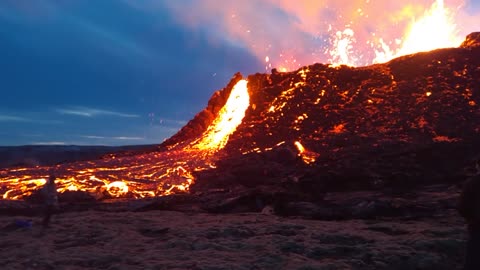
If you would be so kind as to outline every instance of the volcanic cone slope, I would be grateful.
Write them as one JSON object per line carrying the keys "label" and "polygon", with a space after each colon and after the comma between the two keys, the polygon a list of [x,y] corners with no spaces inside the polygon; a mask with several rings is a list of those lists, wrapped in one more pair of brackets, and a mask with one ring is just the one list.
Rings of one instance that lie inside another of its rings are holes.
{"label": "volcanic cone slope", "polygon": [[[415,184],[442,181],[463,180],[464,170],[479,158],[480,140],[480,48],[472,33],[460,48],[451,48],[419,53],[398,58],[387,63],[358,68],[345,66],[335,67],[319,64],[303,67],[295,71],[282,73],[272,70],[272,74],[256,74],[248,77],[248,86],[250,97],[250,105],[243,120],[223,151],[228,157],[215,169],[216,173],[205,173],[203,178],[221,175],[223,180],[228,173],[235,175],[239,167],[254,167],[253,171],[263,174],[266,178],[270,175],[287,177],[294,170],[297,175],[314,175],[325,180],[335,178],[337,182],[350,182],[355,186],[368,186],[396,182]],[[279,162],[262,163],[258,160],[278,160],[278,149],[285,148],[295,151],[294,142],[299,143],[315,156],[315,161],[308,166],[302,166],[297,162],[291,162],[283,166],[275,166]],[[235,179],[248,177],[244,169],[245,176],[237,175]]]}

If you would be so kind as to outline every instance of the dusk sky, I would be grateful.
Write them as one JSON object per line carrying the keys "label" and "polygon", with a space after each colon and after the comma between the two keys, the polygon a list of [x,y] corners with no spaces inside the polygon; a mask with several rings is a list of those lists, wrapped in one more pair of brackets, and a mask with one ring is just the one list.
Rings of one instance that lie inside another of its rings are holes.
{"label": "dusk sky", "polygon": [[[266,72],[264,55],[281,55],[285,51],[300,54],[304,46],[323,46],[325,33],[321,32],[313,39],[308,21],[299,19],[297,13],[287,13],[288,1],[247,1],[251,6],[234,6],[236,1],[150,0],[110,0],[92,1],[70,0],[1,0],[0,8],[0,145],[51,144],[102,145],[159,144],[173,134],[205,106],[213,92],[224,87],[235,72],[239,71],[246,75],[258,72]],[[467,29],[460,29],[461,36],[472,30],[480,30],[480,24],[476,16],[480,9],[480,1],[451,1],[457,6],[462,3],[462,13],[470,16]],[[299,57],[298,63],[304,65],[329,59],[316,56],[311,59]],[[324,13],[321,28],[328,17],[335,13],[331,12]],[[249,40],[243,33],[254,35],[257,29],[261,33]],[[230,25],[225,18],[240,20],[238,24]],[[434,1],[419,0],[410,3],[430,3]],[[343,1],[322,1],[335,3]]]}

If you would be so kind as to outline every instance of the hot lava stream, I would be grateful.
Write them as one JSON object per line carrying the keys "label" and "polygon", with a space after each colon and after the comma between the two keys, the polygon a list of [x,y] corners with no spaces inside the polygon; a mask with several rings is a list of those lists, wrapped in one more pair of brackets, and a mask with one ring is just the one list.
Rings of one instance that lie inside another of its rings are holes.
{"label": "hot lava stream", "polygon": [[108,158],[98,160],[65,164],[49,167],[20,168],[0,170],[0,180],[2,184],[0,195],[5,199],[20,199],[30,195],[44,184],[49,175],[54,174],[57,178],[58,192],[73,191],[82,191],[87,192],[95,197],[122,197],[139,198],[166,195],[177,192],[187,192],[194,179],[192,172],[204,170],[213,167],[216,160],[222,156],[217,154],[226,144],[230,135],[241,122],[249,105],[249,96],[246,80],[239,80],[231,91],[229,98],[212,123],[200,137],[193,140],[177,144],[164,151],[132,156],[117,157],[113,155]]}

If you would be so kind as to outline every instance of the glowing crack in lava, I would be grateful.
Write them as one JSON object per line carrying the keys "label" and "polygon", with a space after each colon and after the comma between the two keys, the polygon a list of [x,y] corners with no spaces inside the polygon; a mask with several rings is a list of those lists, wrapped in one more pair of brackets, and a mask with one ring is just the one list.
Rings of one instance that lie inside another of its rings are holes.
{"label": "glowing crack in lava", "polygon": [[192,172],[204,170],[211,167],[220,156],[217,152],[225,146],[230,136],[241,122],[249,105],[249,96],[246,80],[240,80],[233,88],[227,101],[214,120],[201,137],[196,139],[184,146],[177,146],[167,151],[132,156],[118,157],[113,156],[100,160],[63,164],[52,167],[20,168],[0,170],[0,195],[5,199],[20,199],[31,194],[35,190],[43,185],[50,174],[56,175],[59,192],[83,190],[96,198],[123,197],[137,198],[167,195],[173,193],[187,191],[194,180]]}

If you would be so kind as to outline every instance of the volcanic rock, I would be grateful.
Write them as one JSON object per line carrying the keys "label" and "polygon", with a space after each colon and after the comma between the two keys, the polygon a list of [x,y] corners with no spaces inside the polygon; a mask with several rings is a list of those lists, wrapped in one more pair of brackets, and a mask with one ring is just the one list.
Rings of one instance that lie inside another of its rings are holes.
{"label": "volcanic rock", "polygon": [[86,203],[91,203],[96,202],[96,198],[92,196],[92,195],[86,192],[80,191],[66,191],[64,192],[59,194],[58,197],[60,203],[81,203],[79,202]]}
{"label": "volcanic rock", "polygon": [[[419,185],[439,183],[459,183],[466,178],[465,169],[472,165],[480,156],[480,52],[477,48],[479,33],[471,33],[460,48],[449,48],[403,56],[387,63],[358,68],[346,66],[334,67],[322,64],[310,65],[291,72],[272,71],[272,74],[257,74],[247,77],[250,105],[242,122],[230,137],[227,145],[218,155],[223,157],[216,168],[197,175],[197,187],[215,188],[215,186],[241,185],[249,187],[261,185],[277,185],[282,182],[304,184],[303,190],[315,190],[315,194],[324,191],[370,189],[389,189],[403,192]],[[315,162],[309,164],[301,163],[302,155],[293,145],[299,141],[309,152],[315,154]],[[284,150],[285,145],[294,151],[295,161]]]}
{"label": "volcanic rock", "polygon": [[469,34],[466,38],[466,40],[459,46],[462,48],[475,48],[480,46],[480,32],[476,32]]}

